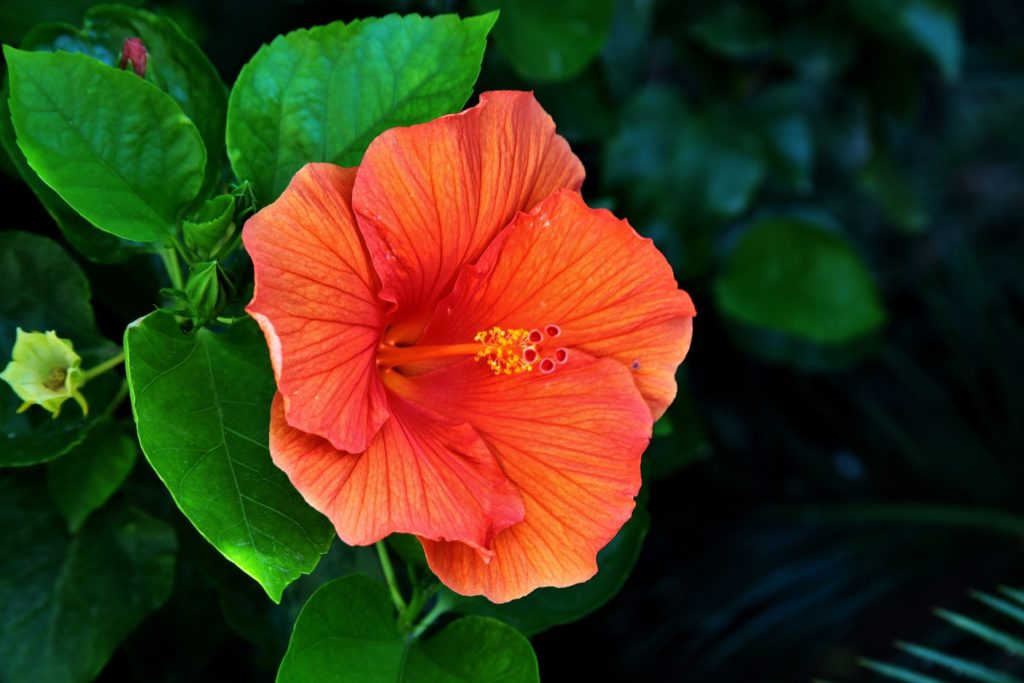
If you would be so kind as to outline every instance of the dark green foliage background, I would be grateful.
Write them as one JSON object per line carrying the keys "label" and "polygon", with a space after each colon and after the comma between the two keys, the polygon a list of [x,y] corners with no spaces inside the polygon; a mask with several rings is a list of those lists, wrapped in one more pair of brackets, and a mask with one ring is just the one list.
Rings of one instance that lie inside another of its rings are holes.
{"label": "dark green foliage background", "polygon": [[[1021,676],[1024,662],[979,647],[929,614],[935,604],[975,615],[969,588],[1024,584],[1024,99],[1024,6],[1013,0],[978,0],[955,7],[940,0],[684,2],[641,0],[565,4],[565,11],[590,12],[558,57],[552,24],[531,39],[529,23],[555,20],[524,0],[511,24],[496,24],[476,89],[532,88],[587,166],[586,198],[627,218],[666,253],[699,309],[692,352],[680,374],[681,392],[645,458],[650,527],[635,570],[620,593],[593,615],[532,637],[544,680],[833,681],[879,680],[856,664],[860,655],[899,661],[890,648],[894,638],[929,643]],[[113,503],[141,509],[175,527],[179,547],[174,594],[119,648],[99,681],[272,680],[301,602],[325,579],[351,570],[378,571],[363,557],[328,555],[317,572],[286,590],[280,609],[205,543],[175,507],[151,469],[138,463]],[[177,20],[201,45],[229,86],[261,44],[295,28],[397,12],[474,14],[505,3],[396,0],[392,2],[171,1],[146,5]],[[164,277],[157,260],[141,256],[115,266],[93,264],[69,247],[88,275],[101,332],[119,340],[126,324],[153,309]],[[68,245],[48,214],[12,171],[0,175],[6,213],[2,228],[40,233]],[[39,17],[77,22],[85,3],[73,2],[68,14]]]}

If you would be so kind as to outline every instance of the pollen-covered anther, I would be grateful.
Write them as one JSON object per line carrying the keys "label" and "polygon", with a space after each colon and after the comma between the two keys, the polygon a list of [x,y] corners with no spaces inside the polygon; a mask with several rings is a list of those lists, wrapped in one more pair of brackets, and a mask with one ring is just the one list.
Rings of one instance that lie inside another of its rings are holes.
{"label": "pollen-covered anther", "polygon": [[521,329],[506,330],[496,325],[488,330],[479,332],[474,337],[474,341],[481,343],[482,347],[475,356],[475,360],[485,360],[496,375],[508,375],[531,371],[533,364],[537,357],[537,353],[530,340],[531,332]]}

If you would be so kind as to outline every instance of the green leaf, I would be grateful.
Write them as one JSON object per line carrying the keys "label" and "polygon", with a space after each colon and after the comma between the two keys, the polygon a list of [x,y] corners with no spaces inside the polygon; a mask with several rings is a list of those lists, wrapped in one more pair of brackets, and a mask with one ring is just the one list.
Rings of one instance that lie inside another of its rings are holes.
{"label": "green leaf", "polygon": [[533,635],[555,626],[579,620],[608,602],[622,587],[633,568],[646,536],[650,519],[646,509],[639,503],[633,515],[614,538],[598,555],[598,574],[583,584],[561,589],[541,588],[522,598],[501,604],[494,604],[482,597],[465,597],[449,593],[457,612],[493,617],[509,624],[526,635]]}
{"label": "green leaf", "polygon": [[[147,78],[170,95],[196,125],[203,138],[208,154],[202,197],[215,184],[226,161],[224,135],[227,93],[216,71],[199,48],[168,19],[143,11],[120,6],[96,7],[88,12],[82,30],[67,24],[39,24],[27,34],[21,45],[23,50],[53,52],[58,50],[85,54],[115,67],[124,38],[137,35],[144,40],[149,54]],[[99,230],[79,215],[30,168],[16,143],[7,100],[6,82],[0,100],[0,142],[21,175],[53,218],[67,240],[77,250],[91,260],[103,263],[120,262],[146,249],[143,245],[124,240]]]}
{"label": "green leaf", "polygon": [[480,617],[466,617],[450,624],[428,640],[420,641],[407,637],[397,629],[393,606],[385,586],[362,575],[351,575],[328,583],[313,594],[298,617],[289,646],[278,673],[277,683],[400,683],[404,682],[455,683],[498,681],[513,683],[539,680],[536,659],[528,641],[513,629],[497,621]]}
{"label": "green leaf", "polygon": [[479,12],[501,9],[500,19],[495,30],[496,45],[515,70],[525,79],[543,81],[563,80],[578,74],[600,51],[607,39],[615,6],[615,0],[563,0],[559,2],[546,2],[542,0],[473,0],[472,6]]}
{"label": "green leaf", "polygon": [[784,183],[796,191],[805,194],[809,193],[813,188],[815,152],[816,143],[809,113],[823,97],[820,90],[812,85],[800,86],[777,86],[762,93],[760,97],[746,105],[751,115],[749,119],[752,128],[760,129],[763,142],[764,159],[770,166],[768,176],[772,181]]}
{"label": "green leaf", "polygon": [[76,350],[94,345],[103,340],[97,331],[90,302],[91,294],[88,280],[76,262],[55,242],[45,237],[18,231],[0,232],[0,272],[4,273],[0,281],[0,342],[4,356],[9,357],[16,327],[34,331],[56,330],[59,336],[76,341]]}
{"label": "green leaf", "polygon": [[308,507],[282,471],[273,464],[267,446],[270,403],[276,389],[263,337],[253,320],[240,321],[222,334],[203,328],[191,334],[183,333],[172,315],[157,311],[129,325],[125,337],[126,365],[138,435],[144,453],[180,508],[196,528],[222,554],[259,582],[276,603],[285,587],[302,574],[310,573],[328,548],[335,533],[327,519]]}
{"label": "green leaf", "polygon": [[[27,233],[11,231],[0,233],[0,270],[4,275],[0,280],[0,363],[5,364],[10,359],[18,325],[27,331],[55,330],[60,337],[72,340],[76,351],[83,359],[83,368],[87,369],[114,353],[115,347],[101,337],[96,328],[90,303],[89,284],[80,268],[56,243],[44,237]],[[57,420],[38,407],[21,414],[15,413],[21,401],[5,383],[0,389],[0,467],[21,466],[44,462],[61,456],[85,438],[87,431],[103,414],[104,410],[116,397],[122,380],[113,373],[108,373],[89,382],[82,390],[91,406],[90,416],[83,416],[76,406],[69,406]]]}
{"label": "green leaf", "polygon": [[653,86],[642,92],[624,111],[622,129],[605,147],[606,180],[612,184],[629,186],[636,202],[642,206],[673,217],[691,227],[714,223],[739,215],[748,207],[765,178],[766,170],[761,139],[746,122],[742,112],[728,111],[693,111],[686,108],[675,91]]}
{"label": "green leaf", "polygon": [[8,102],[8,90],[6,82],[0,92],[0,144],[20,177],[25,181],[55,222],[66,240],[79,252],[91,260],[102,263],[121,262],[144,250],[144,245],[127,241],[99,230],[76,212],[31,169],[17,145]]}
{"label": "green leaf", "polygon": [[862,659],[858,662],[862,666],[889,679],[906,683],[945,683],[944,681],[928,676],[897,666],[869,659]]}
{"label": "green leaf", "polygon": [[936,63],[946,81],[955,80],[959,74],[962,57],[962,46],[955,6],[948,0],[854,0],[848,5],[856,18],[871,30],[897,44],[909,44]]}
{"label": "green leaf", "polygon": [[757,5],[741,3],[726,3],[717,7],[690,27],[689,34],[708,50],[729,58],[741,60],[763,59],[772,55],[775,43],[767,20]]}
{"label": "green leaf", "polygon": [[745,232],[733,248],[723,272],[715,284],[716,299],[722,312],[738,322],[822,344],[834,344],[848,342],[874,331],[884,323],[886,315],[870,273],[855,251],[842,237],[807,219],[782,217],[761,219]]}
{"label": "green leaf", "polygon": [[89,431],[85,439],[65,456],[48,465],[48,485],[51,497],[64,518],[71,533],[76,533],[89,516],[103,505],[118,489],[130,473],[136,459],[137,447],[134,439],[126,436],[121,428],[111,420],[104,420]]}
{"label": "green leaf", "polygon": [[858,180],[862,190],[874,198],[885,212],[886,216],[900,228],[909,233],[915,234],[923,231],[927,218],[910,184],[890,157],[881,150],[876,150],[869,161],[862,167],[858,174]]}
{"label": "green leaf", "polygon": [[309,162],[330,162],[345,166],[356,166],[372,139],[388,128],[424,122],[459,110],[469,98],[480,68],[487,35],[496,18],[495,14],[463,19],[450,15],[426,18],[415,15],[400,17],[395,15],[293,31],[262,47],[239,74],[229,99],[227,131],[228,154],[238,179],[252,181],[258,199],[265,204],[277,198],[300,167]]}
{"label": "green leaf", "polygon": [[115,5],[97,7],[87,12],[84,26],[79,35],[90,44],[107,48],[105,62],[114,67],[125,38],[140,37],[148,52],[146,78],[174,99],[197,128],[202,138],[207,154],[203,185],[198,197],[205,198],[219,181],[226,162],[225,139],[227,91],[218,73],[203,51],[170,19],[146,11]]}
{"label": "green leaf", "polygon": [[170,232],[183,210],[199,193],[207,156],[198,131],[172,99],[133,73],[108,67],[85,55],[65,53],[31,53],[4,47],[10,75],[10,107],[18,144],[32,169],[72,207],[98,228],[129,240],[153,241]]}
{"label": "green leaf", "polygon": [[[975,591],[972,591],[971,596],[995,610],[1014,620],[1018,621],[1022,625],[1024,625],[1024,608],[1020,607],[1000,598],[987,594]],[[1010,589],[1003,588],[1004,593]],[[1012,590],[1009,594],[1012,596]]]}
{"label": "green leaf", "polygon": [[1002,649],[1009,654],[1017,656],[1024,656],[1024,640],[983,622],[959,614],[948,610],[936,609],[935,614],[940,618],[990,644]]}
{"label": "green leaf", "polygon": [[78,683],[94,679],[121,641],[148,615],[166,601],[172,589],[176,548],[174,533],[167,524],[124,505],[110,505],[93,515],[76,536],[68,535],[35,470],[0,474],[0,562],[0,680],[46,683]]}
{"label": "green leaf", "polygon": [[203,571],[207,579],[215,582],[222,612],[228,624],[245,639],[260,647],[260,658],[271,666],[278,666],[286,650],[293,626],[302,608],[312,594],[323,585],[339,577],[357,573],[368,575],[376,580],[384,581],[377,552],[372,546],[348,546],[336,538],[328,551],[311,574],[301,577],[287,587],[279,604],[272,603],[254,582],[238,582],[233,568],[220,561],[221,572]]}
{"label": "green leaf", "polygon": [[943,667],[957,675],[973,681],[979,681],[983,683],[1021,683],[1020,679],[1006,674],[1002,674],[975,662],[946,654],[940,651],[911,643],[898,642],[895,647],[922,660],[926,665]]}

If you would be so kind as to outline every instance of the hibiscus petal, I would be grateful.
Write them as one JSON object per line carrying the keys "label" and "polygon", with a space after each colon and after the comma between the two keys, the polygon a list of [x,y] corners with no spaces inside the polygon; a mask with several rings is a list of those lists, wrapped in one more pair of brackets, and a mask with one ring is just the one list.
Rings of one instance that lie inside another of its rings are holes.
{"label": "hibiscus petal", "polygon": [[341,539],[351,545],[367,545],[395,532],[410,533],[437,540],[454,541],[487,557],[495,535],[524,518],[522,497],[501,470],[493,454],[471,427],[442,419],[399,398],[391,397],[392,415],[362,454],[340,452],[324,439],[293,428],[284,417],[283,401],[278,393],[271,408],[270,451],[275,464],[284,471],[309,504],[332,520]]}
{"label": "hibiscus petal", "polygon": [[338,449],[360,453],[388,417],[387,401],[374,362],[384,323],[384,304],[376,295],[378,283],[349,205],[356,171],[327,164],[309,164],[301,169],[278,200],[249,219],[243,231],[243,240],[254,264],[255,295],[247,310],[259,323],[266,336],[279,389],[284,397],[288,422],[296,428],[325,437]]}
{"label": "hibiscus petal", "polygon": [[[471,339],[475,333],[495,325],[507,328],[536,329],[546,336],[538,352],[554,357],[560,347],[571,356],[577,349],[593,356],[614,358],[630,370],[655,419],[661,415],[676,395],[675,371],[689,349],[695,310],[689,296],[678,288],[670,265],[649,239],[641,238],[629,224],[606,211],[588,208],[577,192],[557,191],[528,214],[521,214],[492,244],[477,263],[464,269],[449,298],[441,302],[420,343],[425,344],[457,343]],[[557,339],[545,333],[546,326],[556,325]]]}
{"label": "hibiscus petal", "polygon": [[556,135],[554,123],[529,92],[491,92],[482,94],[480,104],[463,112],[413,127],[392,129],[377,137],[365,153],[353,193],[353,204],[383,286],[381,296],[397,304],[396,319],[407,322],[399,342],[414,342],[440,297],[449,290],[461,266],[475,261],[493,238],[520,210],[528,210],[558,188],[579,189],[584,176],[583,168],[562,137]]}
{"label": "hibiscus petal", "polygon": [[525,520],[496,535],[490,562],[465,544],[421,539],[431,568],[446,585],[463,595],[483,594],[496,603],[516,599],[541,586],[569,586],[586,580],[597,572],[596,555],[630,517],[640,485],[640,458],[650,439],[652,422],[649,411],[623,365],[607,359],[594,359],[578,354],[551,374],[535,372],[496,377],[485,365],[469,360],[410,380],[409,396],[418,401],[444,402],[446,412],[471,424],[496,454],[503,470],[520,492],[525,503]]}

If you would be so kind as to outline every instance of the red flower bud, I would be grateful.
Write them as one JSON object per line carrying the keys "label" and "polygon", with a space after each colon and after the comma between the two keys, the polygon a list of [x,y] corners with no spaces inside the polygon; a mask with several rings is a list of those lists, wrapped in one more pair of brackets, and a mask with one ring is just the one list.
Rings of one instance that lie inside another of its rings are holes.
{"label": "red flower bud", "polygon": [[119,68],[126,69],[130,65],[133,71],[140,77],[144,77],[147,65],[148,53],[145,46],[140,38],[136,37],[126,38],[123,44],[120,58],[118,64]]}

